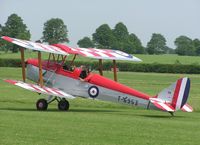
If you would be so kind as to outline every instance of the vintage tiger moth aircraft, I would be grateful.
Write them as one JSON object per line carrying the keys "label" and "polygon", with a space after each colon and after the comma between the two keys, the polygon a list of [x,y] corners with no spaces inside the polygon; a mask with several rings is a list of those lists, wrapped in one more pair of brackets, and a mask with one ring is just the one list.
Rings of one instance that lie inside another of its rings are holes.
{"label": "vintage tiger moth aircraft", "polygon": [[[40,99],[36,102],[36,106],[38,110],[46,110],[50,103],[56,100],[58,101],[58,109],[64,111],[69,109],[69,104],[68,99],[72,99],[77,97],[90,98],[108,101],[130,105],[135,106],[141,106],[147,109],[155,109],[162,110],[168,112],[173,115],[174,112],[180,109],[186,112],[193,112],[193,108],[186,103],[189,95],[190,87],[190,79],[186,77],[180,79],[153,97],[146,94],[133,89],[117,82],[117,75],[116,60],[120,60],[141,61],[140,59],[128,54],[118,50],[95,49],[93,48],[85,49],[87,48],[72,48],[63,44],[59,44],[49,45],[22,40],[5,36],[0,37],[7,41],[15,44],[20,46],[21,55],[22,71],[23,81],[11,80],[4,80],[7,82],[31,91],[48,95],[47,99]],[[69,70],[70,66],[66,67],[65,64],[67,60],[66,58],[70,54],[74,55],[73,59],[69,61],[71,66],[72,66],[77,55],[79,55],[92,58],[99,59],[99,70],[100,74],[96,74],[91,72],[84,77],[84,82],[79,78],[83,71],[81,67],[77,67],[73,70]],[[113,61],[114,81],[103,76],[102,65],[102,60],[104,59],[114,60]],[[28,59],[25,63],[24,56],[24,48],[34,50],[38,52],[38,59]],[[45,52],[49,53],[49,59],[42,61],[41,58],[41,52]],[[26,77],[31,80],[37,83],[37,84],[26,83],[25,81]]]}

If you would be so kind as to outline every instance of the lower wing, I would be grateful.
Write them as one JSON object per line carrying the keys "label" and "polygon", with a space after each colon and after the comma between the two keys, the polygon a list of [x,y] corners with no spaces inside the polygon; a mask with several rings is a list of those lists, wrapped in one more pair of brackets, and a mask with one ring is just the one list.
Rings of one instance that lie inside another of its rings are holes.
{"label": "lower wing", "polygon": [[54,96],[57,96],[61,98],[72,99],[76,98],[75,97],[63,91],[56,88],[52,88],[44,86],[42,87],[38,85],[35,84],[25,83],[21,81],[13,80],[6,80],[4,81],[9,83],[20,87],[31,91],[40,93]]}

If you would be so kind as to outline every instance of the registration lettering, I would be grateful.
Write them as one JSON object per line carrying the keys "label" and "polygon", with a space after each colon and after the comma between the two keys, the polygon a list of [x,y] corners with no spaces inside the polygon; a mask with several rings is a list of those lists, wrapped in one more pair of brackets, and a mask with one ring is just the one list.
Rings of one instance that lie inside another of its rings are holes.
{"label": "registration lettering", "polygon": [[130,98],[126,96],[118,96],[118,102],[119,102],[131,105],[136,105],[137,107],[138,101],[137,100]]}

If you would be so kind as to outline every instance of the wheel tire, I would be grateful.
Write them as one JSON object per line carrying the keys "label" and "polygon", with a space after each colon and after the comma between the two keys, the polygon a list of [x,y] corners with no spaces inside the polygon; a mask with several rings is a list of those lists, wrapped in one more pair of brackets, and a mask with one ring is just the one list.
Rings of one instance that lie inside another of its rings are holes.
{"label": "wheel tire", "polygon": [[69,110],[69,103],[66,99],[62,99],[62,100],[58,102],[58,109],[61,111],[65,111]]}
{"label": "wheel tire", "polygon": [[44,99],[39,99],[36,103],[37,110],[38,110],[42,111],[47,110],[48,106],[48,104],[46,100]]}

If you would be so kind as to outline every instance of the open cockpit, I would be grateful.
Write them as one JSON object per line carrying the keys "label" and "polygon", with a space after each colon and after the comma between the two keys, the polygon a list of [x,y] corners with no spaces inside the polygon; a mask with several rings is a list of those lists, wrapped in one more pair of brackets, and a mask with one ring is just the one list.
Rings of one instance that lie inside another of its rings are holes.
{"label": "open cockpit", "polygon": [[[43,61],[42,62],[43,77],[45,78],[45,76],[47,73],[47,71],[61,75],[67,76],[76,79],[85,79],[89,75],[89,71],[87,67],[83,65],[79,67],[77,67],[74,65],[74,61],[76,57],[76,54],[74,55],[72,59],[67,59],[67,56],[51,54],[50,52],[48,59]],[[38,59],[28,59],[26,63],[27,63],[27,74],[28,72],[34,72],[38,70],[28,70],[29,69],[34,68],[30,66],[32,66],[37,67],[34,69],[38,69],[39,64]],[[28,75],[28,74],[26,75],[29,76],[29,79],[34,80],[36,79],[31,79],[32,75]],[[38,74],[39,73],[34,73],[37,74]],[[35,76],[37,77],[39,75]]]}

